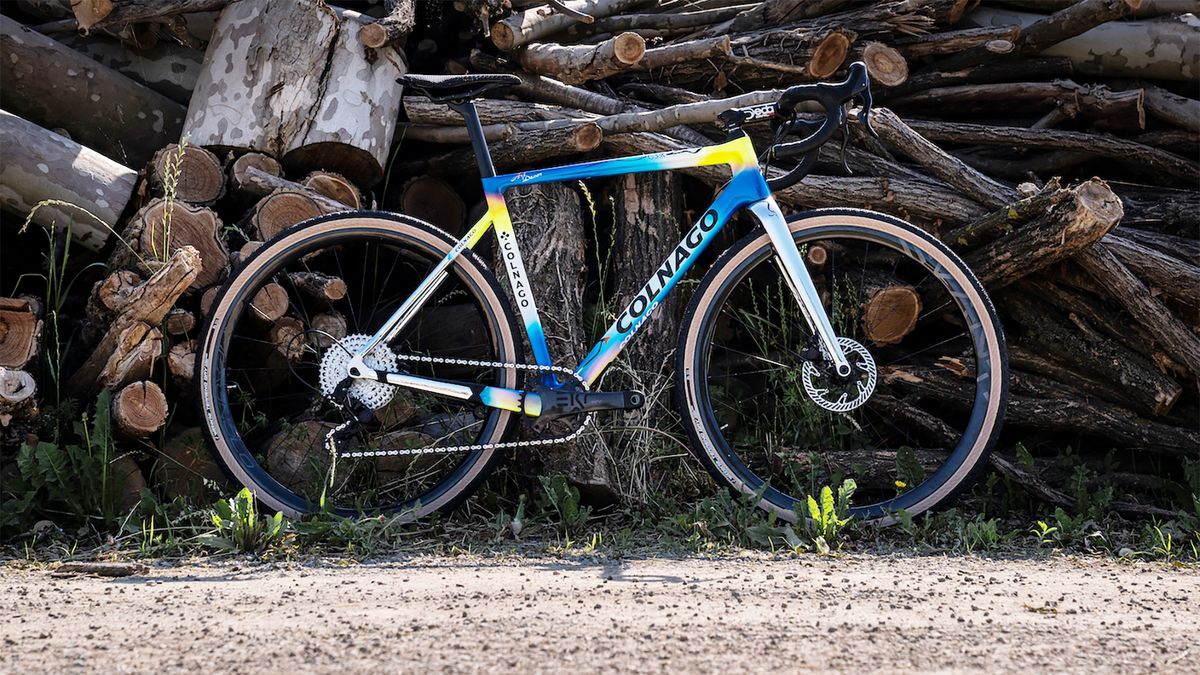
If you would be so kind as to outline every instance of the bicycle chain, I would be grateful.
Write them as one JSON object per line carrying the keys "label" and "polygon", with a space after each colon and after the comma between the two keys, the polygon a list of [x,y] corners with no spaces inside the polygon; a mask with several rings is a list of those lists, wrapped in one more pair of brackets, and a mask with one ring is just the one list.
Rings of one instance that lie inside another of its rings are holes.
{"label": "bicycle chain", "polygon": [[[584,432],[591,421],[594,413],[588,413],[581,424],[571,433],[561,437],[492,443],[461,445],[419,449],[409,448],[386,450],[368,450],[339,453],[340,458],[357,458],[391,456],[406,456],[424,454],[448,454],[456,452],[480,450],[501,450],[548,445],[570,441],[576,438]],[[548,372],[565,375],[576,380],[584,390],[588,389],[587,385],[579,375],[564,367],[455,358],[396,354],[397,360],[447,365],[459,365],[476,367],[509,368],[544,373]],[[347,422],[337,428],[339,431],[351,422]]]}

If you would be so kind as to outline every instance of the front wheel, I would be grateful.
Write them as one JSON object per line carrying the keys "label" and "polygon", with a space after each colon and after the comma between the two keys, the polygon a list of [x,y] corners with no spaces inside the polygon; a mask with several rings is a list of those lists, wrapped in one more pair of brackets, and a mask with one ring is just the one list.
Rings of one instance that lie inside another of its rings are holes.
{"label": "front wheel", "polygon": [[896,218],[863,210],[825,209],[791,216],[788,224],[842,345],[861,345],[874,376],[873,391],[855,400],[868,387],[838,381],[826,364],[778,265],[767,233],[754,232],[724,253],[702,281],[685,314],[677,356],[677,400],[696,455],[717,481],[740,493],[762,493],[761,506],[794,523],[806,497],[851,478],[858,485],[851,512],[858,519],[890,523],[901,509],[914,517],[943,503],[972,482],[984,465],[1003,422],[1007,391],[1007,352],[1001,328],[985,290],[957,256],[932,236]]}

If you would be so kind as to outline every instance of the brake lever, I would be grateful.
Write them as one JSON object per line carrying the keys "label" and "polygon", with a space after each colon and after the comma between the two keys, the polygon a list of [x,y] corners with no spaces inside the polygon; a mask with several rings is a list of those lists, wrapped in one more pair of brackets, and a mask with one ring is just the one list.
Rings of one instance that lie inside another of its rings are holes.
{"label": "brake lever", "polygon": [[848,175],[852,175],[853,172],[848,165],[846,157],[846,152],[849,138],[848,119],[842,122],[841,128],[842,140],[840,150],[840,159],[843,168]]}
{"label": "brake lever", "polygon": [[860,123],[873,138],[880,138],[870,121],[870,114],[873,102],[870,88],[868,87],[858,95],[862,102],[858,116]]}

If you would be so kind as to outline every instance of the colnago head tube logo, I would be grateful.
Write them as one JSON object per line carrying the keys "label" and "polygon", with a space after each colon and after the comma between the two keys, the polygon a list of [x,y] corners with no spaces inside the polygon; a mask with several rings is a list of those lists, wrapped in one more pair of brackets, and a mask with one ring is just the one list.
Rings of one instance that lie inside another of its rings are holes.
{"label": "colnago head tube logo", "polygon": [[716,227],[718,222],[718,215],[715,209],[710,209],[687,233],[682,241],[650,278],[617,321],[617,330],[622,334],[629,334],[639,319],[656,305],[658,297],[675,276],[681,265],[693,255],[696,249],[704,240],[705,235]]}

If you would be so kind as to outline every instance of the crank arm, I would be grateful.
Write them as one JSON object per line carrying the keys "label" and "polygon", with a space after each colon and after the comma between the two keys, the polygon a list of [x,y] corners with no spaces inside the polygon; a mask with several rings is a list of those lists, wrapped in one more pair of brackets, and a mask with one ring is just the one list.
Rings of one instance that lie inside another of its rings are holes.
{"label": "crank arm", "polygon": [[388,384],[480,404],[489,407],[537,416],[541,410],[540,397],[536,394],[515,389],[436,379],[404,374],[379,371],[368,368],[362,369],[352,366],[349,373],[352,378],[378,381]]}

